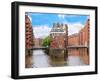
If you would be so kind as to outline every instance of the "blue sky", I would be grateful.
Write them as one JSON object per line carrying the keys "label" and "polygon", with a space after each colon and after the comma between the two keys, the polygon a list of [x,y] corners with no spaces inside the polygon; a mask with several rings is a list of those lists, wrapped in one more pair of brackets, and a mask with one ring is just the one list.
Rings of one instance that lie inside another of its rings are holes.
{"label": "blue sky", "polygon": [[[37,37],[39,37],[38,35],[40,35],[40,33],[48,34],[47,33],[49,34],[49,32],[51,29],[53,25],[53,23],[58,23],[56,22],[63,23],[69,24],[68,25],[69,31],[69,35],[74,34],[72,33],[76,33],[85,25],[87,18],[88,20],[88,16],[86,15],[81,15],[67,14],[62,14],[48,13],[38,13],[26,12],[25,15],[26,13],[29,17],[31,21],[32,25],[32,26],[34,30],[35,35],[37,35]],[[48,35],[41,35],[40,37],[47,36]],[[37,30],[42,30],[40,32]],[[43,32],[46,31],[45,33]]]}

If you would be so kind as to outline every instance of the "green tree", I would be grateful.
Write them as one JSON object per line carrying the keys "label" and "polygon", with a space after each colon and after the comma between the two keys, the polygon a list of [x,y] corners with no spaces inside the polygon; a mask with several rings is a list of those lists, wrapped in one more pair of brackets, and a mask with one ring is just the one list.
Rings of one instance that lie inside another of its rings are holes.
{"label": "green tree", "polygon": [[49,37],[45,37],[42,42],[42,46],[48,47],[49,45],[50,47],[50,37],[48,36]]}

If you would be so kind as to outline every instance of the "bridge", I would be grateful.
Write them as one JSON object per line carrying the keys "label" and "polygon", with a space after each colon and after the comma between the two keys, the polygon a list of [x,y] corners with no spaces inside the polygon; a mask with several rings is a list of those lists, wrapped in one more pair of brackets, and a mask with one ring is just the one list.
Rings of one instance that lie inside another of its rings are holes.
{"label": "bridge", "polygon": [[49,48],[50,47],[35,47],[35,46],[32,48],[26,50],[39,50],[40,49],[45,50]]}
{"label": "bridge", "polygon": [[67,48],[56,48],[44,47],[40,46],[42,47],[35,47],[35,46],[32,48],[26,50],[39,50],[40,49],[45,50],[51,48],[49,49],[60,50],[64,49],[65,50]]}
{"label": "bridge", "polygon": [[86,45],[73,45],[71,46],[67,46],[67,48],[90,48]]}
{"label": "bridge", "polygon": [[43,50],[50,48],[48,47],[33,47],[32,50],[42,49]]}

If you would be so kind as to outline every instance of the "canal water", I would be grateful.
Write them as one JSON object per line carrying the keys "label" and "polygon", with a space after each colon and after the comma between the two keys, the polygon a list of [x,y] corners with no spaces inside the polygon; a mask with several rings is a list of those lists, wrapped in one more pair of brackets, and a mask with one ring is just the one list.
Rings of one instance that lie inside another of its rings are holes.
{"label": "canal water", "polygon": [[[51,67],[52,65],[50,63],[51,59],[50,58],[44,51],[45,50],[34,50],[33,53],[33,67],[37,68],[44,67]],[[82,61],[79,56],[68,56],[68,60],[66,62],[66,66],[74,66],[81,65],[85,65]]]}
{"label": "canal water", "polygon": [[34,50],[33,53],[33,67],[37,67],[35,68],[42,67],[50,67],[51,66],[49,62],[50,60],[49,56],[43,51],[45,50]]}
{"label": "canal water", "polygon": [[85,65],[79,56],[69,56],[68,59],[68,63],[67,61],[68,66],[74,66],[81,65]]}

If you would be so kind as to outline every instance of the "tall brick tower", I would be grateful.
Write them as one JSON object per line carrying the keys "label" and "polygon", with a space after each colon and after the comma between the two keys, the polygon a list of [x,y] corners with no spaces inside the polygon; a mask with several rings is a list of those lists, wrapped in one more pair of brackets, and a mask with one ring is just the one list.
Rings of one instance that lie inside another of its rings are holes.
{"label": "tall brick tower", "polygon": [[65,60],[66,62],[67,55],[67,51],[68,37],[68,29],[67,24],[61,24],[63,23],[59,24],[61,23],[55,23],[54,22],[53,27],[51,30],[50,35],[51,39],[50,48],[50,55],[53,62],[51,63],[56,66],[57,65],[64,65]]}
{"label": "tall brick tower", "polygon": [[32,56],[33,50],[30,49],[32,48],[34,44],[33,39],[34,38],[33,34],[33,30],[30,19],[29,19],[28,15],[25,15],[25,67],[28,68],[32,67]]}

